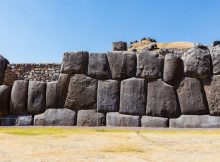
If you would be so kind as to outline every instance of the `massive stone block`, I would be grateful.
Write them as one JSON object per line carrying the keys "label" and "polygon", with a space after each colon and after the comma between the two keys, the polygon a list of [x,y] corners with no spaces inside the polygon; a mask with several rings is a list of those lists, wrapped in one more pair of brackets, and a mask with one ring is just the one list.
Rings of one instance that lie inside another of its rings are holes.
{"label": "massive stone block", "polygon": [[213,67],[213,74],[215,75],[220,74],[220,46],[215,46],[217,47],[213,47],[211,50],[212,63]]}
{"label": "massive stone block", "polygon": [[176,56],[174,53],[170,53],[165,55],[164,68],[163,76],[164,80],[167,84],[173,85],[173,86],[178,84],[184,75],[183,64],[183,63],[180,57]]}
{"label": "massive stone block", "polygon": [[109,112],[118,111],[119,109],[119,103],[120,89],[120,85],[119,81],[113,80],[109,80],[103,81],[99,80],[98,82],[97,103],[97,111],[102,112]]}
{"label": "massive stone block", "polygon": [[107,79],[111,78],[111,74],[109,65],[107,57],[105,53],[90,53],[89,56],[88,73],[89,76],[94,78],[101,79]]}
{"label": "massive stone block", "polygon": [[152,116],[165,117],[170,118],[177,117],[180,113],[179,106],[177,100],[177,98],[174,87],[169,85],[158,79],[159,80],[148,83],[147,101],[146,112],[147,115]]}
{"label": "massive stone block", "polygon": [[49,108],[53,107],[54,108],[58,107],[58,100],[59,102],[58,94],[57,85],[57,81],[53,81],[55,82],[47,82],[46,95],[46,107]]}
{"label": "massive stone block", "polygon": [[0,84],[3,84],[4,81],[5,71],[7,67],[7,64],[9,64],[9,61],[1,55],[0,56]]}
{"label": "massive stone block", "polygon": [[180,84],[179,88],[177,90],[181,111],[183,114],[188,115],[195,115],[208,114],[209,112],[206,104],[206,100],[204,95],[203,93],[204,90],[199,80],[195,78],[185,78]]}
{"label": "massive stone block", "polygon": [[141,121],[141,126],[144,127],[168,127],[169,122],[168,118],[157,117],[147,116],[142,116]]}
{"label": "massive stone block", "polygon": [[69,86],[68,90],[67,99],[66,97],[65,107],[73,110],[88,109],[94,109],[96,108],[97,90],[97,86],[98,82],[97,80],[86,76],[82,74],[76,74],[70,78]]}
{"label": "massive stone block", "polygon": [[139,127],[140,125],[140,116],[134,116],[130,115],[120,114],[117,112],[110,112],[106,114],[106,126],[111,126],[115,127],[113,126],[120,127]]}
{"label": "massive stone block", "polygon": [[215,116],[203,115],[183,115],[176,119],[170,119],[169,121],[169,125],[170,127],[179,128],[220,128],[220,117]]}
{"label": "massive stone block", "polygon": [[108,52],[107,56],[109,63],[110,68],[112,77],[112,79],[121,80],[128,78],[134,77],[136,72],[136,66],[137,62],[136,53],[134,52]]}
{"label": "massive stone block", "polygon": [[57,82],[57,87],[58,103],[58,107],[63,108],[61,107],[65,107],[64,106],[66,99],[67,96],[69,83],[70,79],[70,75],[66,74],[60,74],[60,75]]}
{"label": "massive stone block", "polygon": [[136,76],[140,78],[151,79],[156,79],[161,77],[162,75],[163,66],[164,58],[160,55],[156,53],[156,54],[148,50],[144,50],[139,54],[137,56],[137,71]]}
{"label": "massive stone block", "polygon": [[46,105],[46,84],[45,82],[35,81],[29,81],[28,96],[28,113],[33,114],[38,114],[44,112]]}
{"label": "massive stone block", "polygon": [[65,108],[60,109],[56,109],[50,108],[52,109],[47,109],[44,113],[37,115],[34,116],[34,125],[45,126],[74,126],[76,123],[76,112]]}
{"label": "massive stone block", "polygon": [[11,93],[10,111],[11,113],[16,114],[21,114],[26,112],[27,104],[28,88],[28,81],[22,80],[16,80],[13,85]]}
{"label": "massive stone block", "polygon": [[87,71],[88,57],[89,53],[85,51],[80,51],[76,52],[68,52],[64,53],[63,60],[61,66],[61,73],[74,74],[85,74]]}
{"label": "massive stone block", "polygon": [[184,65],[184,70],[185,74],[187,77],[191,77],[195,78],[204,79],[210,76],[212,72],[211,71],[211,57],[209,49],[205,46],[197,45],[189,50],[183,55]]}
{"label": "massive stone block", "polygon": [[9,113],[9,109],[10,99],[11,90],[10,86],[5,85],[1,85],[0,88],[0,115],[4,115]]}
{"label": "massive stone block", "polygon": [[79,110],[77,114],[77,126],[104,126],[105,124],[105,114],[97,112],[96,110]]}
{"label": "massive stone block", "polygon": [[124,80],[121,82],[120,97],[120,108],[119,112],[121,113],[135,115],[142,115],[146,113],[146,108],[145,110],[146,104],[146,92],[147,86],[146,88],[144,79],[132,78]]}
{"label": "massive stone block", "polygon": [[18,117],[15,122],[15,125],[18,126],[28,126],[33,125],[33,119],[32,115],[22,115],[18,116]]}

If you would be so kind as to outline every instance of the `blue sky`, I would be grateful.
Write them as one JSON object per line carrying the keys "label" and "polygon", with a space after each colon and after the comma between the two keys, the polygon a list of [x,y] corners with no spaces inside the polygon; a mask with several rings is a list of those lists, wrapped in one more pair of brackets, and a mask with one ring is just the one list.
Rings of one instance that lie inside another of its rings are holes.
{"label": "blue sky", "polygon": [[59,63],[62,59],[63,52],[68,51],[87,50],[91,52],[102,52],[111,50],[111,42],[121,40],[129,42],[144,37],[150,37],[154,38],[158,41],[166,42],[175,41],[188,41],[199,42],[209,44],[214,40],[220,39],[220,22],[219,18],[220,12],[220,0],[0,0],[0,53],[7,58],[12,63]]}

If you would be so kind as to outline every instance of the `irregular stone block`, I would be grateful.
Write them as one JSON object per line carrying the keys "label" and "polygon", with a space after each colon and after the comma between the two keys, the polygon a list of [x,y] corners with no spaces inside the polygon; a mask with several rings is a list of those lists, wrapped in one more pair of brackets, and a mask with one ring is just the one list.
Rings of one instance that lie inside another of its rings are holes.
{"label": "irregular stone block", "polygon": [[139,54],[137,56],[137,71],[136,76],[140,78],[151,79],[156,79],[161,77],[162,76],[162,72],[164,59],[162,56],[156,53],[156,54],[148,50],[144,50]]}
{"label": "irregular stone block", "polygon": [[77,114],[77,126],[104,126],[105,124],[105,114],[97,112],[95,111],[97,110],[79,110]]}
{"label": "irregular stone block", "polygon": [[169,121],[169,125],[170,127],[179,128],[220,128],[220,117],[215,116],[203,115],[181,115],[179,118],[175,119],[170,119]]}
{"label": "irregular stone block", "polygon": [[198,45],[190,49],[183,55],[184,67],[185,76],[190,77],[202,79],[204,79],[210,76],[212,72],[211,71],[211,57],[209,49],[206,46]]}
{"label": "irregular stone block", "polygon": [[49,108],[53,107],[54,108],[58,107],[58,100],[59,102],[58,96],[57,81],[53,81],[55,82],[47,82],[46,95],[46,107]]}
{"label": "irregular stone block", "polygon": [[134,52],[108,52],[107,56],[111,72],[112,78],[112,79],[121,80],[128,78],[134,77],[136,72],[136,66],[137,62],[136,53]]}
{"label": "irregular stone block", "polygon": [[15,122],[15,125],[18,126],[26,126],[33,125],[33,119],[32,115],[22,115],[18,116],[18,117]]}
{"label": "irregular stone block", "polygon": [[127,43],[122,41],[118,41],[120,42],[113,42],[112,45],[112,50],[115,51],[127,51]]}
{"label": "irregular stone block", "polygon": [[14,126],[16,123],[16,121],[18,117],[18,115],[15,115],[11,114],[9,115],[1,116],[0,119],[0,125],[3,126]]}
{"label": "irregular stone block", "polygon": [[207,114],[209,113],[208,110],[206,103],[205,97],[203,93],[204,89],[203,89],[201,84],[199,80],[195,78],[185,78],[180,84],[179,88],[177,90],[181,111],[183,114],[188,115],[196,115]]}
{"label": "irregular stone block", "polygon": [[50,108],[52,109],[47,109],[44,113],[37,115],[34,116],[34,125],[45,126],[72,126],[76,124],[76,112],[65,108],[60,109],[56,109]]}
{"label": "irregular stone block", "polygon": [[4,115],[9,113],[9,108],[10,100],[11,90],[10,86],[5,85],[1,85],[0,88],[0,115]]}
{"label": "irregular stone block", "polygon": [[96,108],[97,90],[97,86],[98,82],[97,80],[86,76],[82,74],[76,74],[70,78],[69,89],[68,87],[68,92],[65,104],[65,107],[73,110],[88,109],[94,109]]}
{"label": "irregular stone block", "polygon": [[174,87],[167,84],[160,80],[156,80],[156,81],[148,83],[147,101],[146,112],[147,115],[152,116],[164,117],[171,118],[176,117],[180,114],[179,105],[178,105],[176,93]]}
{"label": "irregular stone block", "polygon": [[213,67],[213,74],[215,75],[220,74],[220,46],[215,46],[217,47],[213,47],[211,50],[212,63]]}
{"label": "irregular stone block", "polygon": [[44,112],[46,105],[46,84],[45,82],[35,81],[29,81],[28,96],[28,113],[33,114],[39,114],[43,112]]}
{"label": "irregular stone block", "polygon": [[94,78],[101,79],[107,79],[111,78],[111,74],[108,61],[107,57],[105,53],[90,53],[89,56],[88,73],[89,76]]}
{"label": "irregular stone block", "polygon": [[144,79],[132,78],[124,80],[121,82],[120,97],[120,108],[119,112],[121,113],[133,115],[142,115],[146,113],[146,108],[145,110],[146,104],[146,92],[147,86],[146,88]]}
{"label": "irregular stone block", "polygon": [[66,74],[60,74],[60,75],[57,82],[57,86],[58,102],[58,107],[63,108],[65,103],[68,91],[68,88],[70,79],[70,75]]}
{"label": "irregular stone block", "polygon": [[158,117],[146,116],[142,116],[141,121],[141,126],[144,127],[168,127],[169,122],[168,118]]}
{"label": "irregular stone block", "polygon": [[125,127],[139,127],[140,125],[140,116],[134,116],[130,115],[120,114],[117,112],[110,112],[106,114],[106,126]]}
{"label": "irregular stone block", "polygon": [[119,109],[119,104],[120,88],[119,81],[113,80],[109,80],[103,81],[99,80],[98,82],[97,103],[97,111],[102,112],[111,112],[118,111]]}
{"label": "irregular stone block", "polygon": [[85,74],[87,72],[88,58],[89,53],[85,51],[79,51],[77,52],[68,52],[64,53],[63,62],[62,60],[61,69],[61,73],[74,74]]}
{"label": "irregular stone block", "polygon": [[7,64],[9,64],[9,61],[1,55],[0,56],[0,84],[3,84],[4,81],[5,71],[7,67]]}
{"label": "irregular stone block", "polygon": [[13,85],[11,93],[10,111],[11,113],[18,114],[22,114],[26,112],[27,104],[28,88],[28,81],[22,80],[16,80]]}

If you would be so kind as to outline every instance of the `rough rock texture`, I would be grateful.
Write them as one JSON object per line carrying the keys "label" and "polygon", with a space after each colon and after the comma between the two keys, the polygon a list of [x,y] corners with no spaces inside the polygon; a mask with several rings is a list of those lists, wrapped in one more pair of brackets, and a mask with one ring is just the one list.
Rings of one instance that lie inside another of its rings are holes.
{"label": "rough rock texture", "polygon": [[47,82],[46,95],[46,107],[49,108],[53,107],[54,108],[58,107],[58,100],[59,102],[58,96],[57,85],[57,81],[53,81],[55,82]]}
{"label": "rough rock texture", "polygon": [[79,51],[77,52],[68,52],[64,53],[63,60],[61,67],[61,73],[74,74],[85,74],[87,72],[87,68],[88,58],[89,53],[85,51]]}
{"label": "rough rock texture", "polygon": [[209,112],[206,104],[206,100],[204,95],[203,93],[204,90],[199,80],[195,78],[185,78],[180,84],[179,88],[177,90],[180,106],[182,114],[189,115],[195,115],[208,114]]}
{"label": "rough rock texture", "polygon": [[110,112],[106,114],[106,126],[110,126],[125,127],[139,127],[140,125],[140,116],[136,116],[128,115],[120,114],[117,112]]}
{"label": "rough rock texture", "polygon": [[33,119],[32,115],[22,115],[18,116],[18,117],[15,122],[15,125],[18,126],[26,126],[33,125]]}
{"label": "rough rock texture", "polygon": [[5,115],[9,113],[9,109],[10,99],[11,90],[10,86],[2,85],[0,87],[0,115]]}
{"label": "rough rock texture", "polygon": [[63,108],[65,103],[68,91],[68,88],[70,79],[70,75],[66,74],[60,74],[59,78],[57,82],[57,86],[58,102],[58,107]]}
{"label": "rough rock texture", "polygon": [[144,127],[168,127],[169,122],[168,118],[157,117],[147,116],[142,116],[141,121],[141,126]]}
{"label": "rough rock texture", "polygon": [[46,105],[46,84],[45,82],[35,81],[29,81],[28,96],[28,113],[33,114],[38,114],[44,112]]}
{"label": "rough rock texture", "polygon": [[88,109],[94,109],[96,108],[97,90],[97,86],[98,82],[97,80],[86,76],[82,74],[76,74],[70,78],[69,86],[68,90],[67,99],[66,97],[65,107],[73,110]]}
{"label": "rough rock texture", "polygon": [[209,49],[205,46],[197,45],[189,50],[183,55],[184,65],[184,70],[185,74],[187,77],[191,77],[195,78],[204,79],[210,76],[211,74],[211,57]]}
{"label": "rough rock texture", "polygon": [[169,125],[170,127],[181,128],[220,128],[220,117],[215,116],[203,115],[183,115],[176,119],[170,119],[169,121]]}
{"label": "rough rock texture", "polygon": [[99,80],[98,82],[97,99],[97,111],[102,112],[111,112],[118,111],[119,109],[119,103],[120,89],[120,85],[119,81],[113,80],[109,80],[103,81]]}
{"label": "rough rock texture", "polygon": [[14,82],[11,93],[10,110],[11,113],[17,114],[21,114],[26,112],[27,104],[28,88],[28,81],[22,80],[18,80]]}
{"label": "rough rock texture", "polygon": [[170,118],[177,117],[180,113],[179,106],[177,100],[177,98],[174,87],[169,85],[158,79],[159,80],[148,83],[147,101],[146,112],[147,115],[152,116],[165,117]]}
{"label": "rough rock texture", "polygon": [[218,115],[219,117],[220,113],[220,75],[214,75],[210,81],[206,82],[205,86],[204,87],[206,94],[207,99],[209,107],[209,110],[211,115]]}
{"label": "rough rock texture", "polygon": [[101,79],[107,79],[111,78],[111,74],[109,65],[107,57],[105,53],[90,53],[89,56],[88,73],[89,76],[94,78]]}
{"label": "rough rock texture", "polygon": [[76,112],[65,108],[60,109],[56,109],[50,108],[52,109],[47,109],[44,113],[37,115],[34,116],[34,125],[45,126],[74,126],[76,123]]}
{"label": "rough rock texture", "polygon": [[161,77],[162,75],[163,64],[164,60],[162,56],[156,53],[156,54],[148,50],[143,50],[139,55],[138,53],[137,62],[137,71],[136,76],[140,78],[151,79],[156,79]]}
{"label": "rough rock texture", "polygon": [[180,81],[184,75],[183,64],[183,63],[180,57],[179,57],[172,53],[170,53],[165,55],[164,68],[163,76],[164,80],[167,84],[173,85],[177,85]]}
{"label": "rough rock texture", "polygon": [[211,50],[212,63],[213,69],[213,74],[215,75],[220,74],[220,46],[215,46],[217,47],[213,47]]}
{"label": "rough rock texture", "polygon": [[146,108],[146,92],[147,86],[146,88],[144,79],[132,78],[124,80],[121,82],[120,97],[120,107],[119,112],[121,113],[133,115],[142,115],[146,113],[145,106]]}
{"label": "rough rock texture", "polygon": [[9,65],[9,61],[1,55],[0,56],[0,84],[3,84],[4,80],[5,73],[7,66],[8,63]]}
{"label": "rough rock texture", "polygon": [[219,40],[215,40],[217,41],[214,41],[212,45],[213,47],[219,45],[220,45],[220,41]]}
{"label": "rough rock texture", "polygon": [[15,115],[11,114],[9,115],[5,115],[0,117],[0,126],[14,126],[16,123],[16,121],[18,117],[18,115]]}
{"label": "rough rock texture", "polygon": [[136,66],[137,62],[136,53],[134,52],[108,52],[107,56],[111,72],[112,78],[112,79],[121,80],[132,77],[134,77],[136,72]]}
{"label": "rough rock texture", "polygon": [[79,110],[77,114],[77,126],[105,126],[105,114],[97,112],[96,110]]}
{"label": "rough rock texture", "polygon": [[122,41],[118,41],[120,42],[113,42],[112,45],[112,50],[115,51],[127,51],[127,43]]}

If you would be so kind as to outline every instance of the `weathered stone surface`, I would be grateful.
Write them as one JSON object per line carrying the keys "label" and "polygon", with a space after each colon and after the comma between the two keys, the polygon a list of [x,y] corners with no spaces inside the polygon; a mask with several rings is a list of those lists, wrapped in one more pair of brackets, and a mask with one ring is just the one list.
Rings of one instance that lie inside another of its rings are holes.
{"label": "weathered stone surface", "polygon": [[97,103],[97,111],[102,112],[111,112],[118,111],[119,109],[119,103],[120,89],[120,85],[119,81],[113,80],[109,80],[103,81],[99,80],[98,82]]}
{"label": "weathered stone surface", "polygon": [[148,50],[144,50],[139,54],[137,56],[137,71],[136,76],[140,78],[151,79],[156,79],[161,77],[162,75],[163,64],[164,60],[162,56],[156,53],[154,53]]}
{"label": "weathered stone surface", "polygon": [[7,67],[7,64],[9,64],[9,61],[1,55],[0,56],[0,84],[3,84],[4,81],[5,71]]}
{"label": "weathered stone surface", "polygon": [[174,87],[169,85],[158,79],[158,80],[148,83],[147,101],[146,112],[147,115],[152,116],[165,117],[170,118],[177,117],[180,113],[179,106],[177,100],[177,98]]}
{"label": "weathered stone surface", "polygon": [[105,114],[97,112],[96,110],[79,110],[77,114],[77,126],[104,126],[105,124]]}
{"label": "weathered stone surface", "polygon": [[215,75],[220,74],[220,46],[216,46],[216,47],[211,48],[211,55],[212,59],[213,73]]}
{"label": "weathered stone surface", "polygon": [[98,82],[97,80],[86,76],[82,74],[76,74],[70,78],[69,86],[68,90],[67,99],[66,97],[65,107],[73,110],[88,109],[94,109],[96,108],[97,90],[97,86]]}
{"label": "weathered stone surface", "polygon": [[80,51],[76,52],[68,52],[64,53],[63,60],[61,67],[61,73],[74,74],[85,74],[87,71],[88,57],[89,53],[85,51]]}
{"label": "weathered stone surface", "polygon": [[49,108],[53,107],[54,108],[58,107],[58,101],[59,101],[58,97],[57,82],[58,81],[53,81],[55,82],[47,82],[46,95],[46,107]]}
{"label": "weathered stone surface", "polygon": [[169,122],[168,118],[158,117],[146,116],[142,116],[141,121],[141,126],[144,127],[168,127]]}
{"label": "weathered stone surface", "polygon": [[66,74],[60,74],[59,78],[57,82],[57,86],[58,102],[58,107],[63,108],[65,103],[68,91],[68,88],[70,79],[70,75]]}
{"label": "weathered stone surface", "polygon": [[220,113],[220,75],[215,75],[211,78],[212,79],[206,82],[204,87],[206,94],[207,99],[209,107],[210,114],[213,115],[218,115],[219,117]]}
{"label": "weathered stone surface", "polygon": [[167,84],[173,85],[177,85],[180,81],[184,75],[183,63],[180,57],[179,57],[172,53],[170,53],[165,55],[164,68],[163,76],[164,80]]}
{"label": "weathered stone surface", "polygon": [[111,72],[112,78],[118,80],[122,80],[128,78],[134,77],[136,72],[136,66],[137,62],[136,53],[134,52],[108,52],[107,56]]}
{"label": "weathered stone surface", "polygon": [[46,105],[46,84],[45,82],[35,81],[29,81],[28,96],[28,113],[33,114],[38,114],[44,112]]}
{"label": "weathered stone surface", "polygon": [[65,108],[60,109],[56,109],[50,108],[52,109],[47,109],[44,113],[37,115],[34,116],[34,125],[45,126],[72,126],[76,124],[76,112]]}
{"label": "weathered stone surface", "polygon": [[139,127],[141,122],[140,120],[140,116],[134,116],[130,115],[120,114],[117,112],[110,112],[106,114],[106,126],[110,126],[123,127]]}
{"label": "weathered stone surface", "polygon": [[132,78],[124,80],[121,82],[120,97],[120,107],[119,112],[121,113],[133,115],[142,115],[146,113],[146,108],[145,110],[146,104],[146,92],[147,86],[146,88],[144,79]]}
{"label": "weathered stone surface", "polygon": [[109,65],[107,57],[105,53],[90,53],[89,56],[88,73],[89,76],[94,78],[101,79],[107,79],[111,78],[111,74]]}
{"label": "weathered stone surface", "polygon": [[213,47],[216,46],[220,45],[220,41],[219,40],[215,40],[217,41],[214,41],[212,45]]}
{"label": "weathered stone surface", "polygon": [[10,111],[10,112],[16,114],[21,114],[26,112],[27,104],[28,88],[28,81],[22,80],[16,80],[13,85],[11,93]]}
{"label": "weathered stone surface", "polygon": [[33,119],[32,115],[22,115],[18,116],[18,117],[15,122],[15,125],[18,126],[26,126],[33,125]]}
{"label": "weathered stone surface", "polygon": [[169,121],[169,125],[170,127],[179,128],[220,128],[220,117],[215,116],[203,115],[181,115],[179,118],[175,119],[170,119]]}
{"label": "weathered stone surface", "polygon": [[11,114],[9,115],[5,115],[0,117],[0,125],[3,126],[14,126],[16,123],[16,121],[18,117],[18,115],[15,115]]}
{"label": "weathered stone surface", "polygon": [[209,49],[206,46],[198,45],[196,46],[195,46],[189,50],[183,55],[184,65],[184,70],[185,74],[187,77],[191,77],[195,78],[204,79],[210,76],[211,74],[211,57]]}
{"label": "weathered stone surface", "polygon": [[195,115],[208,114],[209,112],[206,104],[206,100],[204,95],[203,93],[204,89],[203,89],[201,84],[199,80],[195,78],[185,78],[180,84],[179,88],[177,90],[181,111],[183,114],[188,115]]}
{"label": "weathered stone surface", "polygon": [[113,42],[112,45],[112,50],[115,51],[127,51],[127,43],[122,41],[118,41],[120,42]]}
{"label": "weathered stone surface", "polygon": [[5,85],[1,85],[0,88],[0,115],[4,115],[9,113],[9,109],[10,99],[11,90],[10,86]]}

